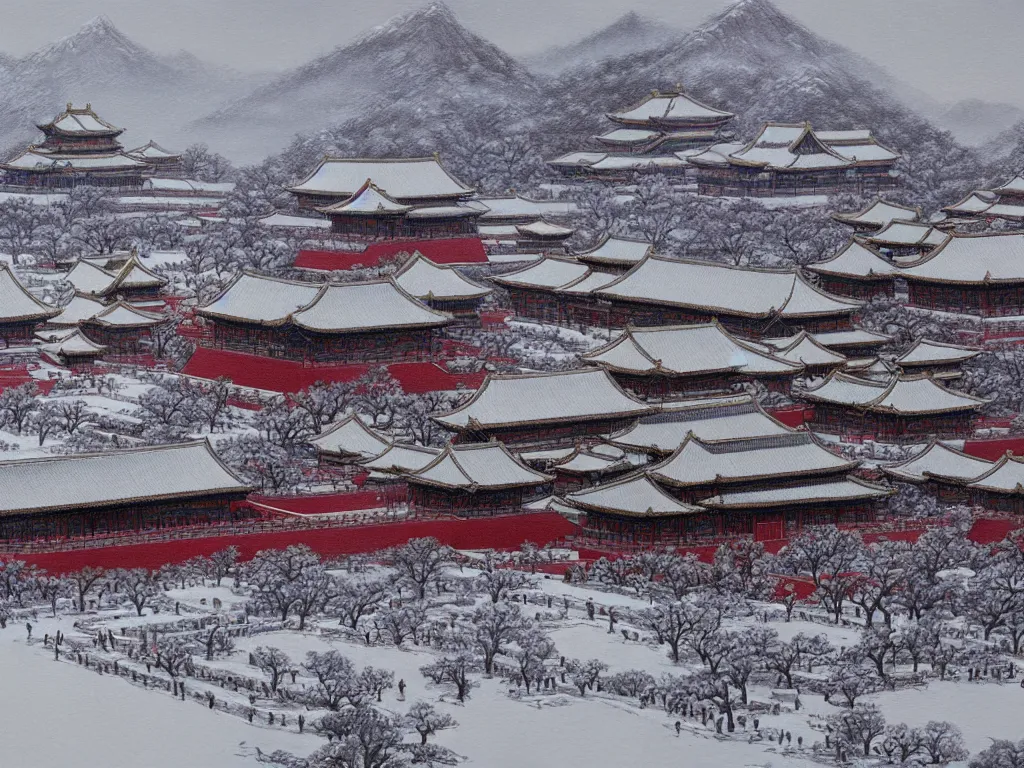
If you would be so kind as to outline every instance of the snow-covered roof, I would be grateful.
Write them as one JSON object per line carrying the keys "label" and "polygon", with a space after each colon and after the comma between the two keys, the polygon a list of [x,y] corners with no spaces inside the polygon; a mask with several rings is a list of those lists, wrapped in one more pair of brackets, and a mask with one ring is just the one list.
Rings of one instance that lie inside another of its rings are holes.
{"label": "snow-covered roof", "polygon": [[780,313],[783,317],[843,314],[853,314],[863,303],[829,295],[808,284],[795,270],[746,269],[709,262],[672,259],[652,255],[645,258],[615,282],[594,292],[598,297],[694,308],[710,313],[718,312],[734,315],[766,318]]}
{"label": "snow-covered roof", "polygon": [[75,329],[65,337],[57,341],[41,345],[40,350],[45,353],[58,358],[69,357],[92,356],[101,355],[108,347],[94,343],[79,330]]}
{"label": "snow-covered roof", "polygon": [[[825,142],[834,152],[855,163],[862,163],[894,161],[900,157],[898,153],[872,140],[861,143],[850,142],[839,143]],[[820,139],[822,135],[820,131],[818,135]]]}
{"label": "snow-covered roof", "polygon": [[478,489],[497,489],[515,487],[544,485],[554,479],[550,476],[533,470],[515,458],[501,443],[490,443],[458,445],[449,444],[431,463],[419,470],[408,474],[405,479],[411,484],[419,484],[474,491]]}
{"label": "snow-covered roof", "polygon": [[197,313],[203,316],[266,325],[280,325],[286,323],[294,312],[311,303],[320,293],[321,285],[269,277],[246,272],[242,272],[228,285],[220,295],[207,305],[198,309]]}
{"label": "snow-covered roof", "polygon": [[368,178],[359,189],[348,198],[319,210],[330,215],[385,215],[401,215],[410,211],[413,207],[397,202]]}
{"label": "snow-covered roof", "polygon": [[646,143],[662,135],[661,131],[645,129],[629,128],[618,128],[594,138],[607,144],[622,144],[629,145]]}
{"label": "snow-covered roof", "polygon": [[415,327],[436,327],[446,325],[451,319],[449,315],[430,309],[408,294],[390,279],[353,283],[329,284],[323,287],[313,301],[291,315],[291,322],[296,326],[310,331],[330,333]]}
{"label": "snow-covered roof", "polygon": [[985,284],[995,282],[1024,282],[1024,234],[1018,233],[1000,234],[964,235],[953,233],[945,242],[923,258],[904,267],[901,274],[908,279],[937,282],[972,284]]}
{"label": "snow-covered roof", "polygon": [[597,420],[644,415],[652,410],[650,406],[631,397],[622,390],[606,370],[590,369],[554,373],[511,375],[488,375],[469,401],[453,411],[433,417],[438,423],[449,428],[460,430],[523,424],[552,423]]}
{"label": "snow-covered roof", "polygon": [[542,220],[516,225],[517,233],[534,237],[549,238],[566,238],[571,236],[576,230],[556,224]]}
{"label": "snow-covered roof", "polygon": [[352,415],[336,424],[309,441],[321,453],[336,454],[366,460],[378,457],[393,444],[366,426],[357,415]]}
{"label": "snow-covered roof", "polygon": [[818,387],[800,391],[799,396],[807,400],[853,406],[866,411],[909,414],[950,413],[977,410],[988,401],[951,390],[942,386],[926,375],[894,377],[887,382],[876,382],[836,372],[831,375]]}
{"label": "snow-covered roof", "polygon": [[697,502],[702,507],[713,509],[771,508],[815,504],[826,502],[844,502],[863,500],[879,500],[893,495],[893,490],[851,476],[844,479],[821,483],[759,490],[730,492],[723,493]]}
{"label": "snow-covered roof", "polygon": [[681,91],[662,94],[655,91],[636,106],[630,109],[614,113],[610,113],[606,116],[613,121],[626,124],[665,123],[669,124],[693,122],[718,124],[733,117],[731,113],[708,106],[686,95]]}
{"label": "snow-covered roof", "polygon": [[701,508],[683,503],[674,498],[664,491],[645,474],[636,474],[629,477],[605,484],[568,494],[563,501],[576,508],[626,516],[649,517],[659,517],[701,513]]}
{"label": "snow-covered roof", "polygon": [[778,357],[806,366],[843,366],[847,361],[847,357],[826,347],[805,331],[801,331],[789,346],[778,352]]}
{"label": "snow-covered roof", "polygon": [[863,210],[851,213],[833,213],[832,218],[845,223],[866,225],[880,228],[888,224],[895,219],[906,221],[918,221],[922,215],[920,209],[889,202],[879,197]]}
{"label": "snow-covered roof", "polygon": [[949,235],[927,224],[909,221],[893,220],[887,224],[879,231],[873,234],[863,236],[867,242],[880,245],[915,246],[919,245],[934,246],[942,244],[947,239]]}
{"label": "snow-covered roof", "polygon": [[17,170],[45,171],[69,169],[78,170],[118,170],[142,168],[147,167],[147,163],[121,152],[102,154],[81,155],[65,153],[60,154],[40,151],[30,147],[3,165],[4,167]]}
{"label": "snow-covered roof", "polygon": [[723,372],[741,373],[753,376],[765,375],[795,376],[802,371],[802,364],[780,359],[732,336],[715,321],[708,324],[629,329],[609,344],[581,357],[584,361],[615,371],[639,374],[699,375]]}
{"label": "snow-covered roof", "polygon": [[794,431],[766,414],[752,398],[745,396],[706,398],[673,404],[673,408],[641,419],[636,424],[609,436],[610,442],[619,446],[663,453],[674,451],[690,433],[705,442],[788,434]]}
{"label": "snow-covered roof", "polygon": [[65,110],[48,123],[38,125],[40,129],[47,133],[52,132],[74,136],[117,136],[124,130],[114,126],[98,117],[89,103],[85,108],[74,108],[71,103],[68,103]]}
{"label": "snow-covered roof", "polygon": [[417,252],[402,267],[395,275],[395,282],[408,294],[419,299],[470,299],[481,298],[492,293],[492,289],[477,283],[463,276],[458,270],[451,266],[439,266]]}
{"label": "snow-covered roof", "polygon": [[49,322],[55,325],[73,326],[84,320],[89,319],[105,309],[106,305],[102,302],[85,295],[76,293],[68,304],[63,307],[58,315],[52,318]]}
{"label": "snow-covered roof", "polygon": [[364,158],[339,158],[329,157],[324,159],[308,177],[290,190],[297,193],[318,194],[341,197],[352,197],[369,179],[396,200],[438,198],[460,198],[474,191],[449,174],[440,163],[437,157],[403,159],[395,158],[368,159]]}
{"label": "snow-covered roof", "polygon": [[659,482],[679,487],[710,485],[726,482],[740,482],[771,478],[820,475],[851,471],[860,463],[836,456],[818,444],[812,436],[804,431],[784,435],[711,443],[690,436],[664,461],[650,468],[650,475]]}
{"label": "snow-covered roof", "polygon": [[959,363],[976,357],[981,354],[981,350],[974,348],[955,344],[932,341],[924,338],[919,338],[901,355],[894,361],[901,366],[915,366],[946,363]]}
{"label": "snow-covered roof", "polygon": [[899,272],[899,268],[888,261],[881,254],[859,239],[854,237],[835,255],[823,261],[808,265],[807,269],[815,273],[857,278],[870,278],[891,277]]}
{"label": "snow-covered roof", "polygon": [[629,238],[610,236],[605,236],[594,248],[577,254],[577,258],[582,261],[603,265],[632,266],[639,262],[646,256],[654,252],[653,246],[648,242]]}
{"label": "snow-covered roof", "polygon": [[548,165],[559,166],[565,166],[569,167],[582,166],[588,167],[608,157],[608,153],[602,152],[577,151],[568,153],[552,160],[548,161]]}
{"label": "snow-covered roof", "polygon": [[210,195],[229,195],[235,188],[235,182],[206,182],[190,179],[152,177],[144,180],[142,186],[144,190],[173,192],[195,192]]}
{"label": "snow-covered roof", "polygon": [[988,460],[966,454],[942,442],[934,441],[924,449],[909,459],[881,468],[883,472],[898,479],[910,482],[924,482],[931,476],[966,481],[973,479],[989,471],[993,466],[993,462]]}
{"label": "snow-covered roof", "polygon": [[998,194],[1006,194],[1017,195],[1024,194],[1024,174],[1019,174],[1007,182],[994,188],[992,191]]}
{"label": "snow-covered roof", "polygon": [[383,472],[400,473],[417,471],[430,464],[440,453],[440,449],[424,446],[400,444],[394,444],[381,454],[370,460],[362,462],[362,466],[368,469]]}
{"label": "snow-covered roof", "polygon": [[39,321],[54,317],[60,313],[59,309],[50,306],[35,298],[19,281],[6,263],[0,263],[0,322]]}
{"label": "snow-covered roof", "polygon": [[211,494],[242,493],[251,490],[221,462],[206,440],[189,443],[125,450],[0,462],[0,514],[20,514],[53,510],[63,511],[129,502],[139,502],[199,497]]}
{"label": "snow-covered roof", "polygon": [[974,191],[961,200],[954,204],[943,207],[943,211],[951,213],[979,214],[987,211],[993,206],[994,198],[989,194],[982,191]]}
{"label": "snow-covered roof", "polygon": [[523,269],[497,276],[493,278],[494,282],[504,285],[517,287],[554,290],[570,285],[585,278],[591,271],[589,267],[575,260],[545,257]]}
{"label": "snow-covered roof", "polygon": [[[835,350],[846,347],[857,346],[881,345],[891,341],[893,337],[861,329],[847,331],[837,331],[817,332],[812,334],[817,342],[823,346]],[[768,338],[762,339],[762,343],[770,345],[778,349],[782,349],[792,344],[796,336],[782,338]]]}
{"label": "snow-covered roof", "polygon": [[645,155],[621,153],[611,153],[590,164],[589,167],[595,170],[613,171],[648,170],[679,168],[686,166],[688,162],[685,157],[677,154],[669,155]]}
{"label": "snow-covered roof", "polygon": [[147,312],[122,301],[118,301],[85,321],[90,324],[100,325],[105,327],[136,328],[151,327],[162,324],[167,321],[167,318],[159,314]]}
{"label": "snow-covered roof", "polygon": [[140,262],[136,255],[132,255],[121,269],[117,271],[113,280],[106,290],[108,293],[123,289],[131,288],[160,287],[167,284],[167,279],[155,273]]}
{"label": "snow-covered roof", "polygon": [[259,219],[260,225],[266,227],[277,227],[301,229],[320,229],[325,230],[330,229],[332,225],[329,219],[323,218],[315,218],[296,216],[275,212]]}
{"label": "snow-covered roof", "polygon": [[145,159],[176,159],[180,157],[180,154],[172,152],[164,148],[151,139],[147,144],[127,151],[127,154]]}
{"label": "snow-covered roof", "polygon": [[1003,456],[989,469],[969,483],[968,487],[980,490],[998,493],[1024,495],[1024,457],[1017,457],[1008,453]]}
{"label": "snow-covered roof", "polygon": [[599,474],[620,471],[631,468],[632,464],[620,451],[618,456],[608,456],[583,448],[575,448],[571,454],[557,461],[551,469],[557,473]]}
{"label": "snow-covered roof", "polygon": [[467,204],[482,210],[481,222],[485,222],[491,219],[497,219],[525,217],[533,217],[540,218],[545,216],[560,217],[569,216],[577,212],[578,208],[574,202],[558,200],[535,200],[521,196],[512,196],[508,197],[496,197],[476,198]]}
{"label": "snow-covered roof", "polygon": [[407,218],[417,219],[453,218],[476,217],[480,215],[480,211],[476,208],[463,204],[439,206],[433,205],[428,206],[414,207],[406,213]]}

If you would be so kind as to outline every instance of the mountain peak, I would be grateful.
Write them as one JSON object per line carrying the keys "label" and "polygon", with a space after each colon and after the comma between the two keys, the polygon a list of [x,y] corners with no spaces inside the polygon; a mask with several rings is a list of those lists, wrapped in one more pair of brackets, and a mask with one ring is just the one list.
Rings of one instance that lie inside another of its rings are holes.
{"label": "mountain peak", "polygon": [[87,22],[74,33],[50,44],[31,55],[30,58],[51,58],[90,49],[109,49],[131,54],[143,54],[147,52],[120,31],[106,15],[98,15]]}

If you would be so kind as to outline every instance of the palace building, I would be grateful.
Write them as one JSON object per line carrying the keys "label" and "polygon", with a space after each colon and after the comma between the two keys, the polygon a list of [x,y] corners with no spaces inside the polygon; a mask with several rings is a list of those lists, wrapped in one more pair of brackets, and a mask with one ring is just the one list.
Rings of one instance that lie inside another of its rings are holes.
{"label": "palace building", "polygon": [[433,309],[445,312],[460,320],[475,320],[482,303],[494,290],[466,277],[453,266],[436,264],[417,252],[399,269],[393,278],[400,288]]}
{"label": "palace building", "polygon": [[0,539],[13,540],[57,537],[61,538],[227,522],[253,515],[243,502],[251,489],[224,465],[205,440],[190,443],[0,462]]}
{"label": "palace building", "polygon": [[81,321],[78,326],[86,334],[87,338],[103,346],[107,357],[111,359],[148,354],[154,352],[153,335],[156,330],[168,322],[168,318],[163,315],[146,311],[119,300],[92,316]]}
{"label": "palace building", "polygon": [[953,379],[961,377],[963,364],[981,354],[981,350],[961,345],[937,342],[919,337],[908,349],[895,359],[895,363],[906,374],[925,373],[937,379]]}
{"label": "palace building", "polygon": [[108,268],[98,265],[89,259],[82,259],[70,270],[65,279],[73,285],[77,293],[106,302],[118,299],[137,301],[157,298],[169,281],[142,264],[137,254],[132,253],[120,267]]}
{"label": "palace building", "polygon": [[399,239],[455,238],[478,234],[478,222],[483,210],[467,203],[475,191],[450,175],[435,156],[430,158],[399,159],[325,158],[307,178],[289,190],[297,198],[300,209],[320,211],[331,220],[333,233],[364,241]]}
{"label": "palace building", "polygon": [[[855,329],[846,331],[822,332],[809,333],[817,344],[831,351],[842,354],[849,359],[869,357],[877,354],[878,349],[891,343],[893,339],[887,335],[861,329]],[[791,345],[796,340],[797,336],[776,338],[764,338],[763,343],[777,350],[782,350]]]}
{"label": "palace building", "polygon": [[1024,173],[1007,182],[990,190],[976,190],[957,203],[943,208],[944,212],[953,219],[980,221],[989,221],[1002,220],[1016,223],[1024,222]]}
{"label": "palace building", "polygon": [[970,500],[966,484],[987,473],[993,468],[994,462],[969,455],[942,442],[932,441],[922,450],[907,460],[881,467],[882,472],[896,481],[918,485],[945,502],[960,503]]}
{"label": "palace building", "polygon": [[946,232],[926,224],[899,220],[893,220],[878,231],[863,235],[864,242],[893,258],[903,257],[904,261],[911,257],[919,257],[930,252],[945,242],[949,236]]}
{"label": "palace building", "polygon": [[153,140],[144,145],[127,151],[128,156],[145,162],[152,167],[156,175],[166,178],[178,178],[182,176],[184,171],[181,155],[172,152],[162,147]]}
{"label": "palace building", "polygon": [[516,375],[489,375],[468,402],[453,411],[431,417],[441,426],[455,433],[459,443],[495,440],[514,446],[571,446],[583,439],[602,435],[624,428],[640,417],[654,411],[651,406],[635,399],[623,391],[605,370],[575,370],[566,372]]}
{"label": "palace building", "polygon": [[850,362],[846,356],[825,346],[812,335],[802,330],[793,339],[789,345],[779,348],[775,356],[801,366],[803,376],[815,376],[828,375],[834,371],[846,368]]}
{"label": "palace building", "polygon": [[987,471],[966,484],[966,488],[973,503],[994,511],[1019,515],[1024,514],[1024,458],[1015,456],[1008,452]]}
{"label": "palace building", "polygon": [[683,395],[726,393],[741,388],[745,384],[757,381],[774,390],[788,392],[794,377],[803,374],[804,366],[761,350],[733,336],[713,320],[709,324],[629,329],[607,345],[582,356],[583,362],[606,369],[624,389],[644,399],[653,400],[671,399]]}
{"label": "palace building", "polygon": [[[588,322],[595,319],[587,309],[590,304],[589,298],[590,288],[613,282],[616,278],[615,273],[596,270],[573,259],[546,257],[524,268],[492,278],[493,282],[507,290],[513,311],[520,318],[540,322],[571,326],[581,324],[602,324]],[[581,290],[571,290],[577,287]]]}
{"label": "palace building", "polygon": [[655,90],[639,104],[623,111],[607,114],[607,118],[616,125],[612,130],[593,139],[601,146],[601,151],[574,152],[549,161],[550,166],[567,176],[584,176],[622,178],[634,172],[684,173],[687,167],[686,157],[691,154],[729,136],[722,132],[734,114],[705,105],[684,92],[678,85],[675,91],[663,93]]}
{"label": "palace building", "polygon": [[213,328],[208,343],[212,347],[271,357],[310,362],[378,363],[433,359],[438,331],[451,322],[451,316],[429,308],[405,292],[391,279],[354,283],[315,284],[274,278],[243,272],[216,298],[196,313]]}
{"label": "palace building", "polygon": [[391,442],[365,425],[357,415],[352,415],[333,425],[316,437],[309,441],[315,448],[321,465],[334,465],[341,466],[352,465],[378,457],[392,446]]}
{"label": "palace building", "polygon": [[154,172],[155,166],[144,160],[126,153],[118,140],[124,129],[116,127],[98,117],[89,104],[84,108],[75,108],[69,103],[64,111],[50,122],[37,126],[45,138],[41,143],[30,146],[0,166],[5,184],[43,189],[67,189],[83,185],[122,188],[139,188],[145,178]]}
{"label": "palace building", "polygon": [[688,157],[688,162],[696,167],[699,194],[733,196],[795,196],[832,194],[845,191],[861,194],[886,190],[896,186],[897,178],[893,167],[900,155],[876,142],[869,130],[814,131],[809,124],[766,123],[757,136],[747,144],[731,143],[717,144],[698,154]]}
{"label": "palace building", "polygon": [[632,455],[660,459],[670,455],[691,435],[706,443],[751,438],[791,434],[796,432],[767,414],[751,395],[730,395],[664,403],[657,412],[642,417],[634,424],[622,430],[612,433],[606,438],[610,445],[618,447]]}
{"label": "palace building", "polygon": [[6,348],[27,346],[31,345],[36,331],[43,323],[60,314],[60,309],[48,305],[37,299],[24,287],[5,263],[0,263],[0,340]]}
{"label": "palace building", "polygon": [[881,198],[877,198],[863,210],[850,213],[835,212],[830,215],[833,219],[851,227],[859,234],[864,234],[877,232],[895,220],[899,220],[907,222],[918,222],[922,217],[922,212],[920,208],[905,206],[887,201]]}
{"label": "palace building", "polygon": [[867,436],[885,442],[912,443],[931,438],[965,438],[971,434],[974,420],[986,400],[947,389],[927,375],[895,376],[883,383],[836,372],[816,388],[796,391],[796,397],[813,405],[814,416],[810,423],[811,429],[829,434]]}
{"label": "palace building", "polygon": [[988,318],[1018,318],[1024,314],[1024,234],[1011,234],[953,235],[929,254],[903,267],[900,274],[907,282],[909,306]]}
{"label": "palace building", "polygon": [[410,510],[415,514],[438,514],[468,517],[486,516],[521,512],[525,504],[547,495],[550,491],[553,477],[533,470],[518,460],[500,443],[489,442],[481,444],[448,445],[437,457],[423,468],[402,476],[408,485]]}
{"label": "palace building", "polygon": [[41,353],[58,365],[66,367],[75,372],[91,372],[96,362],[107,352],[107,347],[93,342],[78,329],[74,329],[67,333],[60,334],[60,338],[41,344],[39,348]]}
{"label": "palace building", "polygon": [[589,250],[574,254],[577,260],[594,268],[619,273],[626,272],[648,256],[654,253],[653,245],[645,241],[621,237],[605,236],[598,244]]}
{"label": "palace building", "polygon": [[589,293],[604,315],[603,327],[650,326],[702,323],[715,319],[731,332],[743,337],[787,336],[806,330],[812,333],[852,330],[852,319],[863,304],[859,301],[830,295],[813,286],[797,270],[774,270],[733,267],[716,263],[649,256],[616,280]]}
{"label": "palace building", "polygon": [[895,279],[901,270],[879,251],[861,239],[854,237],[835,255],[823,261],[807,265],[805,269],[817,276],[819,288],[832,294],[864,300],[869,300],[877,296],[893,297],[895,293]]}

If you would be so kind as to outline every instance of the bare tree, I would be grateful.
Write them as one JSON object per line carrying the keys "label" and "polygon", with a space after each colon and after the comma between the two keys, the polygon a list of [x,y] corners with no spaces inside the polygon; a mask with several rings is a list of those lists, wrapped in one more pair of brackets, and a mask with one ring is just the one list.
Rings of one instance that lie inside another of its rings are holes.
{"label": "bare tree", "polygon": [[404,546],[392,550],[391,557],[402,580],[412,585],[421,601],[425,598],[428,583],[439,576],[443,569],[453,562],[454,550],[450,547],[443,545],[433,537],[409,540]]}
{"label": "bare tree", "polygon": [[284,677],[293,667],[290,657],[286,653],[275,647],[267,647],[259,646],[250,654],[253,664],[269,677],[270,692],[276,693],[278,688]]}
{"label": "bare tree", "polygon": [[420,736],[422,744],[427,744],[428,737],[434,735],[440,731],[455,727],[459,724],[447,713],[438,712],[432,704],[422,701],[418,701],[412,705],[403,720],[406,727],[416,731]]}

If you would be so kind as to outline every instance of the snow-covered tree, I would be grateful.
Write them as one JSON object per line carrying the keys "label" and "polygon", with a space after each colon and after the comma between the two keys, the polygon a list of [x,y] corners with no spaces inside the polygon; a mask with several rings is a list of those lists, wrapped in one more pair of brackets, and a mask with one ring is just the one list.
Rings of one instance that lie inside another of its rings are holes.
{"label": "snow-covered tree", "polygon": [[404,545],[391,551],[391,557],[395,567],[403,581],[412,586],[420,600],[425,599],[428,583],[437,579],[446,567],[452,563],[455,551],[450,547],[443,545],[433,537],[426,538],[411,539]]}
{"label": "snow-covered tree", "polygon": [[267,676],[271,692],[276,693],[279,686],[287,673],[293,669],[292,661],[286,653],[278,648],[259,646],[250,653],[251,662]]}
{"label": "snow-covered tree", "polygon": [[440,731],[455,727],[459,725],[451,715],[438,711],[431,703],[419,701],[413,704],[403,719],[405,726],[417,732],[421,739],[421,744],[427,744],[428,737],[432,736]]}
{"label": "snow-covered tree", "polygon": [[851,710],[829,716],[827,723],[839,743],[851,750],[856,750],[866,757],[871,756],[871,748],[875,741],[886,732],[885,718],[875,704],[861,703],[852,706]]}

